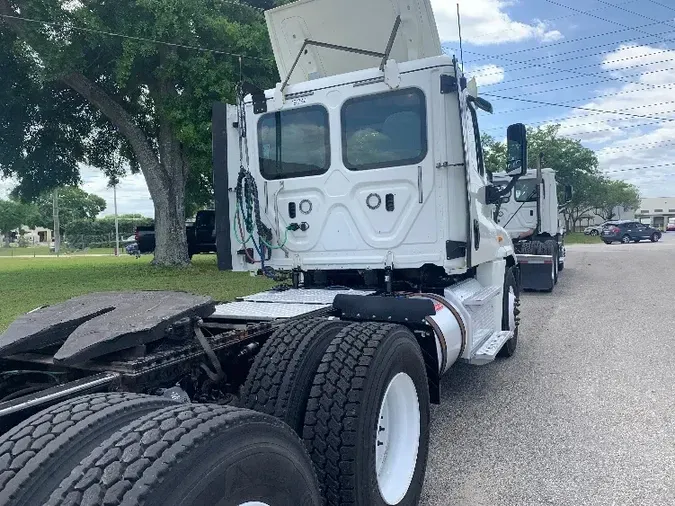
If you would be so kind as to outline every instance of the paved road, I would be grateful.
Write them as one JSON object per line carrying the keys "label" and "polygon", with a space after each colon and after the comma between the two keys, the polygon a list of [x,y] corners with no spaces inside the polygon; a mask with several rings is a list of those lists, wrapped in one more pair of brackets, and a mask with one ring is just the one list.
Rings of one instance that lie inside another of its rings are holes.
{"label": "paved road", "polygon": [[517,356],[482,367],[458,366],[443,380],[442,406],[432,408],[432,435],[430,455],[422,503],[426,506],[625,505],[675,505],[675,300],[672,295],[675,284],[675,234],[670,233],[659,243],[569,246],[567,265],[553,294],[525,294]]}

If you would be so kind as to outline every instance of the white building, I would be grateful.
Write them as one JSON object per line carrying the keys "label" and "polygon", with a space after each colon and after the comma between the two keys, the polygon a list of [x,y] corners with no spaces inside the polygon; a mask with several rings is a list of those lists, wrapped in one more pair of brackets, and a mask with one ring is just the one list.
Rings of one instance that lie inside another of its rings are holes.
{"label": "white building", "polygon": [[657,198],[646,198],[642,199],[640,209],[636,210],[635,215],[641,222],[659,228],[664,228],[668,223],[669,218],[675,218],[675,197],[659,197]]}

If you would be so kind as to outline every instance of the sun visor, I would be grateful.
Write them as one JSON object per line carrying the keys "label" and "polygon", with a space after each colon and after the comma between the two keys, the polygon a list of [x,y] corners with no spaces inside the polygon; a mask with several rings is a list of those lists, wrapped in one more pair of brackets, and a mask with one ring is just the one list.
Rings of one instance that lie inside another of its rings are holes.
{"label": "sun visor", "polygon": [[[359,49],[384,54],[399,14],[401,21],[389,58],[401,62],[442,55],[442,51],[435,19],[429,0],[302,0],[266,11],[265,15],[275,58],[282,80],[286,79],[306,39],[325,44]],[[379,66],[383,58],[375,56],[310,45],[306,46],[289,80],[290,84]]]}

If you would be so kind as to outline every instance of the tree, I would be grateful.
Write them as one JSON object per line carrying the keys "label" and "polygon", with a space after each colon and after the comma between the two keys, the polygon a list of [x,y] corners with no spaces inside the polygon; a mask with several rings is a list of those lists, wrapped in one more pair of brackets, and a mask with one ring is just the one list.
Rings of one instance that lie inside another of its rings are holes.
{"label": "tree", "polygon": [[[65,187],[58,189],[58,203],[59,217],[61,233],[68,227],[70,223],[80,220],[94,221],[98,215],[106,209],[106,201],[102,198],[96,195],[88,193],[78,187]],[[53,227],[53,193],[49,192],[40,196],[35,203],[37,210],[37,214],[28,225],[52,229]]]}
{"label": "tree", "polygon": [[[28,103],[15,145],[38,143],[41,149],[30,164],[24,161],[23,149],[15,149],[0,162],[4,174],[19,177],[21,191],[31,196],[53,187],[79,181],[78,163],[84,162],[102,169],[106,174],[120,176],[118,157],[122,157],[128,170],[142,172],[154,203],[156,226],[155,264],[180,265],[188,263],[185,223],[186,194],[192,202],[209,201],[211,164],[210,112],[213,101],[234,101],[236,84],[242,75],[264,88],[273,86],[277,78],[262,14],[248,5],[218,0],[192,0],[188,2],[161,0],[118,0],[114,2],[46,0],[0,0],[0,13],[6,16],[0,30],[6,39],[0,50],[17,76],[30,84],[16,108]],[[50,171],[60,166],[60,175],[35,178],[33,173]],[[49,20],[50,25],[23,22],[15,17]],[[31,188],[31,181],[45,181],[42,188]],[[198,50],[194,47],[213,48],[221,51]],[[170,42],[161,45],[150,40]],[[237,54],[251,55],[240,59]],[[264,7],[270,2],[258,1]],[[111,36],[113,32],[126,37]]]}
{"label": "tree", "polygon": [[22,225],[25,225],[30,216],[33,211],[32,207],[15,200],[0,200],[0,232],[4,237],[4,241],[5,247],[9,247],[11,240],[11,236],[13,231],[20,229]]}
{"label": "tree", "polygon": [[617,214],[617,208],[622,207],[628,209],[636,209],[640,206],[641,200],[640,194],[637,187],[624,181],[605,179],[602,182],[602,192],[598,208],[595,210],[595,214],[600,217],[605,221],[615,219]]}

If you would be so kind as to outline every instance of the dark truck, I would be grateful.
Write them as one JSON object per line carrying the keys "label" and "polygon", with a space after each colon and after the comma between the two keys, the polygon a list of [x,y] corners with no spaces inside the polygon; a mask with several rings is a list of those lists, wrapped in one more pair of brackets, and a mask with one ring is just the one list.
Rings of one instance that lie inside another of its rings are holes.
{"label": "dark truck", "polygon": [[[216,252],[215,225],[215,210],[202,210],[197,212],[195,222],[186,226],[187,239],[188,245],[188,251],[190,258],[196,254],[203,253]],[[154,226],[140,226],[136,228],[135,239],[140,253],[150,253],[154,252],[155,246],[155,237]]]}

